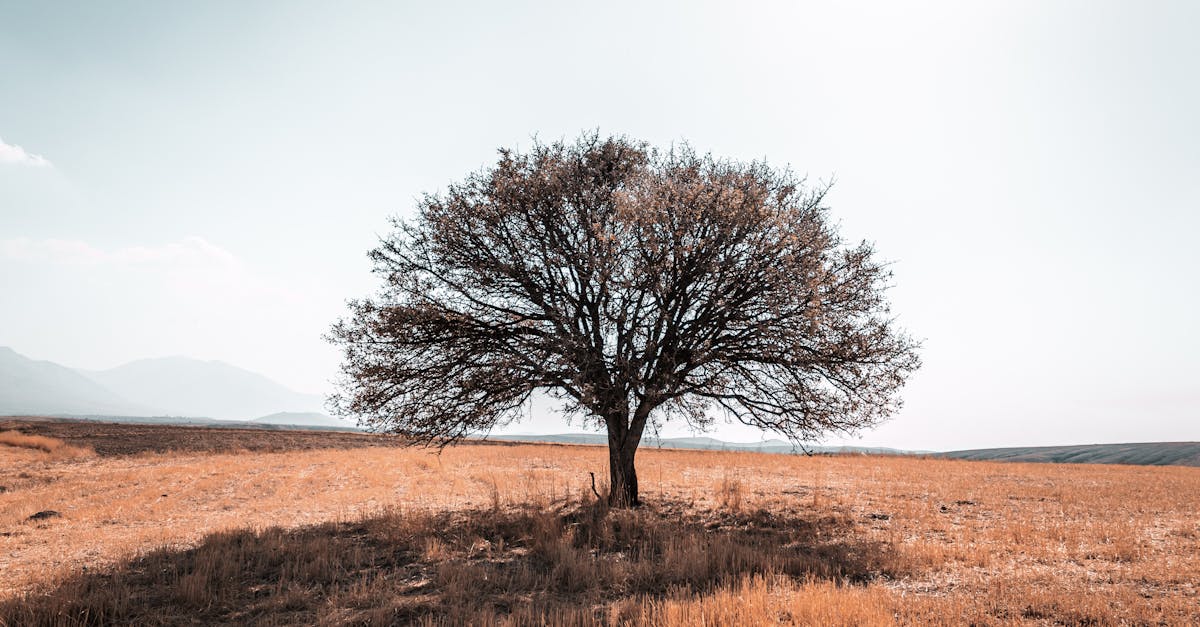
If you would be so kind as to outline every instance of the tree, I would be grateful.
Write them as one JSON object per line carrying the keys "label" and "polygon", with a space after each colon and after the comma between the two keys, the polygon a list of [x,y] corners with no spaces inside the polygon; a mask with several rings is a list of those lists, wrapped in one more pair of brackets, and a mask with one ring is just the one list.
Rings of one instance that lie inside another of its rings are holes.
{"label": "tree", "polygon": [[502,149],[497,164],[420,201],[415,220],[392,219],[395,230],[369,254],[384,284],[377,297],[350,302],[350,316],[334,324],[330,337],[344,352],[343,376],[331,405],[337,413],[359,415],[365,425],[409,436],[416,442],[445,444],[517,419],[530,395],[540,389],[561,400],[569,414],[602,424],[608,431],[610,504],[627,507],[639,504],[634,455],[646,429],[676,418],[705,429],[719,414],[800,441],[831,432],[851,433],[879,422],[900,406],[897,391],[919,363],[915,342],[894,327],[884,295],[890,275],[867,243],[844,247],[823,203],[827,186],[811,188],[785,170],[698,155],[686,146],[659,151],[625,138],[588,135],[572,143],[535,144],[526,154]]}

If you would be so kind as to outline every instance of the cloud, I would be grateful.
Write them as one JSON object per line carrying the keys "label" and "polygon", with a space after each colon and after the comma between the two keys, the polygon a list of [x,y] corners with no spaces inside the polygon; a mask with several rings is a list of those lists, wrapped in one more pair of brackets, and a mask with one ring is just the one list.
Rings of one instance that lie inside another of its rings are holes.
{"label": "cloud", "polygon": [[0,240],[0,258],[18,261],[45,262],[89,266],[109,265],[142,266],[158,265],[213,266],[230,269],[238,265],[238,260],[232,253],[200,237],[193,236],[174,242],[150,246],[133,246],[107,250],[99,248],[81,240],[61,239],[46,239],[36,240],[25,238]]}
{"label": "cloud", "polygon": [[35,167],[52,167],[52,163],[40,155],[29,153],[21,146],[8,144],[4,142],[3,138],[0,138],[0,164],[8,164],[23,165]]}

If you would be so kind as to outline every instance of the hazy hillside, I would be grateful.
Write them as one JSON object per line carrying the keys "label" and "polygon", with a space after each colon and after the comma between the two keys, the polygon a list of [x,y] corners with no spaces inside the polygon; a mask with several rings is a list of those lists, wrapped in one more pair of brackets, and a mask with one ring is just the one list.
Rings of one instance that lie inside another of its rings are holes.
{"label": "hazy hillside", "polygon": [[[769,453],[796,453],[803,454],[804,450],[784,440],[775,439],[759,442],[735,443],[704,436],[699,437],[657,438],[647,437],[643,439],[642,446],[648,448],[677,449],[729,450]],[[533,435],[498,435],[488,436],[492,440],[561,443],[601,445],[607,444],[607,436],[601,434],[572,433],[568,434]],[[891,448],[839,446],[808,446],[807,451],[814,453],[908,454],[924,453],[924,451],[905,451]]]}
{"label": "hazy hillside", "polygon": [[326,428],[349,429],[357,429],[353,421],[343,420],[317,412],[279,412],[261,417],[251,421],[257,424],[290,425],[296,426]]}
{"label": "hazy hillside", "polygon": [[202,416],[223,419],[245,420],[281,411],[306,412],[320,410],[323,400],[320,396],[297,393],[259,374],[217,361],[204,361],[183,357],[169,357],[135,361],[109,370],[85,372],[88,376],[117,394],[140,404],[158,407],[173,415]]}
{"label": "hazy hillside", "polygon": [[1037,447],[1022,447],[966,450],[943,453],[944,456],[962,459],[1030,462],[1123,464],[1142,465],[1173,465],[1200,466],[1200,442],[1168,442],[1164,443],[1143,443],[1107,444]]}
{"label": "hazy hillside", "polygon": [[52,362],[30,359],[6,347],[0,347],[0,415],[66,413],[95,413],[146,414],[155,413],[154,409],[129,400],[76,371]]}

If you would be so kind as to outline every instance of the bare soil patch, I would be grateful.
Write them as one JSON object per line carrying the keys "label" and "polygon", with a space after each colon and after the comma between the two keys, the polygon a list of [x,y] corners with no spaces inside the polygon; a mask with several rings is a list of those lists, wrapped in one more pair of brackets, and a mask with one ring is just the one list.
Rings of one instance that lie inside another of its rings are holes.
{"label": "bare soil patch", "polygon": [[394,436],[327,430],[267,429],[116,423],[96,421],[19,417],[0,420],[0,431],[8,430],[34,437],[48,437],[79,447],[89,447],[101,456],[130,455],[149,452],[216,453],[240,450],[252,452],[275,452],[299,450],[402,446],[404,442]]}

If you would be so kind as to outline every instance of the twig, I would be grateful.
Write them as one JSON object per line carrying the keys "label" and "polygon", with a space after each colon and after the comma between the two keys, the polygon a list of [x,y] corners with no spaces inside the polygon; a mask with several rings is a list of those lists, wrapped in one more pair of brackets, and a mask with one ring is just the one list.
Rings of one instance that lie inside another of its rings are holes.
{"label": "twig", "polygon": [[597,499],[597,500],[601,500],[601,496],[596,489],[595,478],[594,472],[588,472],[591,477],[591,488]]}

